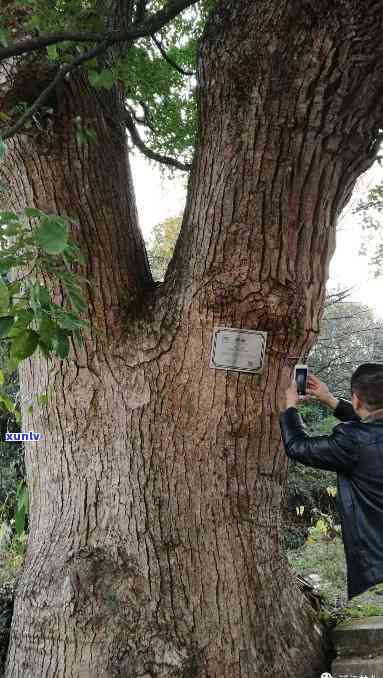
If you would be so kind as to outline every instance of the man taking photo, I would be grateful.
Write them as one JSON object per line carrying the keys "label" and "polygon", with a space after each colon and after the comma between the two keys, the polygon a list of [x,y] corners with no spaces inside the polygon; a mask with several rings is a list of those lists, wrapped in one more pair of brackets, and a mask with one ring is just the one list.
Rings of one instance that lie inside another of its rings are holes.
{"label": "man taking photo", "polygon": [[383,581],[383,364],[367,363],[358,367],[351,377],[352,402],[335,398],[324,383],[316,376],[309,372],[307,393],[332,409],[334,416],[343,422],[335,427],[331,435],[312,437],[306,434],[297,410],[299,399],[296,383],[292,383],[286,392],[286,409],[279,415],[284,447],[288,457],[307,466],[337,472],[337,498],[347,567],[348,599],[356,596],[372,586]]}

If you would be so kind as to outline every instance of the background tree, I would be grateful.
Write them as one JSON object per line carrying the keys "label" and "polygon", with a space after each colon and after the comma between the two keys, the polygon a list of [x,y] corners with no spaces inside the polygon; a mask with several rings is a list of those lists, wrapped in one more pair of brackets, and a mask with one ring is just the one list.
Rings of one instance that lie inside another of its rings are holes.
{"label": "background tree", "polygon": [[352,372],[363,362],[383,362],[382,321],[375,316],[373,310],[365,304],[348,301],[334,301],[330,299],[326,306],[317,343],[309,357],[309,363],[315,373],[328,384],[333,393],[338,397],[351,398],[350,389],[350,379]]}
{"label": "background tree", "polygon": [[[31,527],[24,573],[18,589],[6,678],[135,676],[183,677],[315,677],[324,665],[321,633],[314,614],[295,585],[280,545],[280,507],[288,464],[280,446],[278,411],[295,362],[308,354],[318,333],[337,217],[348,200],[357,177],[374,162],[383,110],[380,24],[383,7],[374,0],[313,3],[273,0],[221,0],[203,35],[197,70],[198,119],[197,140],[181,232],[162,286],[153,284],[137,220],[125,142],[127,77],[121,77],[120,54],[132,56],[131,43],[161,30],[191,2],[109,2],[97,16],[97,30],[86,31],[87,12],[81,4],[79,29],[74,30],[68,3],[32,3],[32,16],[50,17],[60,35],[40,34],[21,44],[2,48],[1,110],[9,119],[2,136],[11,139],[0,171],[2,184],[9,187],[3,206],[20,213],[27,206],[66,216],[85,261],[81,268],[88,305],[82,314],[89,322],[82,349],[70,340],[70,353],[63,361],[34,354],[20,369],[24,427],[43,432],[43,440],[25,455],[31,498]],[[220,326],[259,328],[268,332],[265,367],[259,376],[208,369],[213,328]],[[28,397],[54,386],[52,398],[39,408],[27,409]],[[55,300],[63,303],[63,289],[46,273],[44,280]],[[26,107],[14,110],[22,94]],[[48,62],[40,50],[50,47]]]}
{"label": "background tree", "polygon": [[382,273],[383,265],[383,242],[381,232],[383,204],[383,184],[377,184],[369,190],[366,200],[360,200],[355,209],[355,213],[360,217],[364,234],[361,249],[361,253],[369,257],[370,265],[374,277],[379,277]]}
{"label": "background tree", "polygon": [[156,280],[163,281],[167,267],[173,254],[176,241],[178,237],[182,221],[182,215],[177,217],[171,217],[153,227],[150,239],[148,245],[148,257],[153,277]]}

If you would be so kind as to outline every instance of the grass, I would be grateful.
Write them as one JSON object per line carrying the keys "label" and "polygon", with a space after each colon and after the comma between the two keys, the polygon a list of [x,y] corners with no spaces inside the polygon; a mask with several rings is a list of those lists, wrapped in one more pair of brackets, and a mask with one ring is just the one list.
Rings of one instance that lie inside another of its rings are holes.
{"label": "grass", "polygon": [[307,543],[297,549],[287,551],[287,557],[290,565],[295,571],[303,576],[312,574],[316,574],[320,576],[320,592],[328,607],[332,608],[336,608],[345,604],[347,599],[346,586],[346,565],[344,555],[343,543],[340,537],[336,537],[333,541],[317,541],[314,543]]}
{"label": "grass", "polygon": [[347,594],[346,566],[342,538],[338,536],[330,541],[326,541],[325,537],[313,543],[306,543],[296,550],[288,550],[286,554],[290,565],[295,571],[303,576],[311,574],[316,574],[320,576],[319,592],[322,597],[324,608],[339,622],[348,619],[366,618],[372,616],[383,616],[383,583],[373,587],[348,601]]}
{"label": "grass", "polygon": [[20,535],[14,534],[7,545],[3,545],[0,549],[0,586],[6,584],[14,582],[15,579],[23,564],[25,554],[27,538],[27,534],[24,532]]}

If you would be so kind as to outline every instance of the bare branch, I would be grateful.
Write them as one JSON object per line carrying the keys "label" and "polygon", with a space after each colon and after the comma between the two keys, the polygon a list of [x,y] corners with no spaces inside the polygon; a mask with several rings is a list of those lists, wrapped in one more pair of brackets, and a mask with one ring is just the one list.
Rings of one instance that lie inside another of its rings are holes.
{"label": "bare branch", "polygon": [[139,103],[142,108],[143,112],[143,124],[145,124],[153,133],[157,133],[151,121],[151,113],[149,108],[145,101],[140,100]]}
{"label": "bare branch", "polygon": [[356,285],[355,285],[348,288],[326,295],[325,308],[338,303],[349,297],[353,290],[355,289]]}
{"label": "bare branch", "polygon": [[58,84],[64,77],[63,69],[59,68],[53,80],[42,92],[29,109],[27,109],[14,125],[5,130],[1,135],[2,139],[10,138],[22,129],[27,121],[31,119],[46,102]]}
{"label": "bare branch", "polygon": [[[363,315],[370,315],[371,313],[371,308],[368,308],[364,311],[357,311],[357,315],[353,314],[344,316],[334,316],[326,318],[327,317],[323,318],[323,322],[331,322],[339,320],[353,320],[356,318],[354,317],[359,317]],[[350,303],[354,303],[358,304],[358,302],[348,302]],[[335,301],[334,304],[335,306]]]}
{"label": "bare branch", "polygon": [[139,125],[148,126],[144,117],[140,118],[136,113],[131,106],[126,103],[125,102],[126,107],[129,111],[135,123]]}
{"label": "bare branch", "polygon": [[164,59],[177,71],[184,76],[192,76],[196,74],[192,71],[188,71],[179,66],[171,57],[169,57],[166,51],[160,41],[153,35],[151,37],[153,41],[156,45]]}
{"label": "bare branch", "polygon": [[354,336],[367,333],[371,333],[382,330],[383,326],[379,325],[374,325],[360,330],[356,330],[349,328],[348,331],[341,334],[335,334],[334,336],[326,337],[320,337],[316,343],[316,346],[320,346],[322,344],[326,342],[338,342],[344,339],[348,339],[351,333],[354,338]]}
{"label": "bare branch", "polygon": [[95,42],[105,44],[104,51],[108,47],[116,43],[125,41],[130,42],[142,37],[151,36],[168,23],[186,8],[196,3],[198,0],[169,0],[165,7],[145,19],[143,23],[125,31],[113,31],[104,33],[82,32],[68,32],[64,31],[50,34],[43,36],[23,40],[7,47],[0,48],[0,63],[8,58],[35,51],[40,50],[50,45],[61,43],[65,41],[74,42]]}
{"label": "bare branch", "polygon": [[147,147],[141,138],[136,127],[132,115],[126,108],[123,116],[123,120],[129,132],[134,145],[145,155],[149,158],[167,165],[178,169],[182,171],[190,171],[191,167],[191,164],[181,162],[175,159],[153,151]]}

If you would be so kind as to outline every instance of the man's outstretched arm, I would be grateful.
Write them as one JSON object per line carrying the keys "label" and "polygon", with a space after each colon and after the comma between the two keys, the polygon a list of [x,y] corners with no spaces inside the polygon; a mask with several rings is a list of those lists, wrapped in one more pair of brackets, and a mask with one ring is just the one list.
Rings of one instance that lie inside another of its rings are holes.
{"label": "man's outstretched arm", "polygon": [[331,435],[310,437],[303,429],[302,421],[298,413],[297,407],[299,399],[295,382],[286,390],[286,409],[280,413],[280,424],[285,451],[288,457],[307,466],[343,473],[350,473],[358,461],[358,453],[351,437],[351,432],[348,424],[338,424]]}
{"label": "man's outstretched arm", "polygon": [[333,411],[333,415],[341,421],[357,421],[361,419],[355,412],[352,403],[342,398],[339,399],[332,395],[326,384],[320,380],[317,376],[310,372],[308,376],[307,394],[314,397]]}
{"label": "man's outstretched arm", "polygon": [[349,424],[338,424],[331,435],[315,436],[311,437],[304,431],[300,417],[296,408],[291,407],[280,414],[280,423],[285,451],[288,457],[307,466],[346,474],[351,472],[358,461],[358,454],[355,446],[350,438]]}

